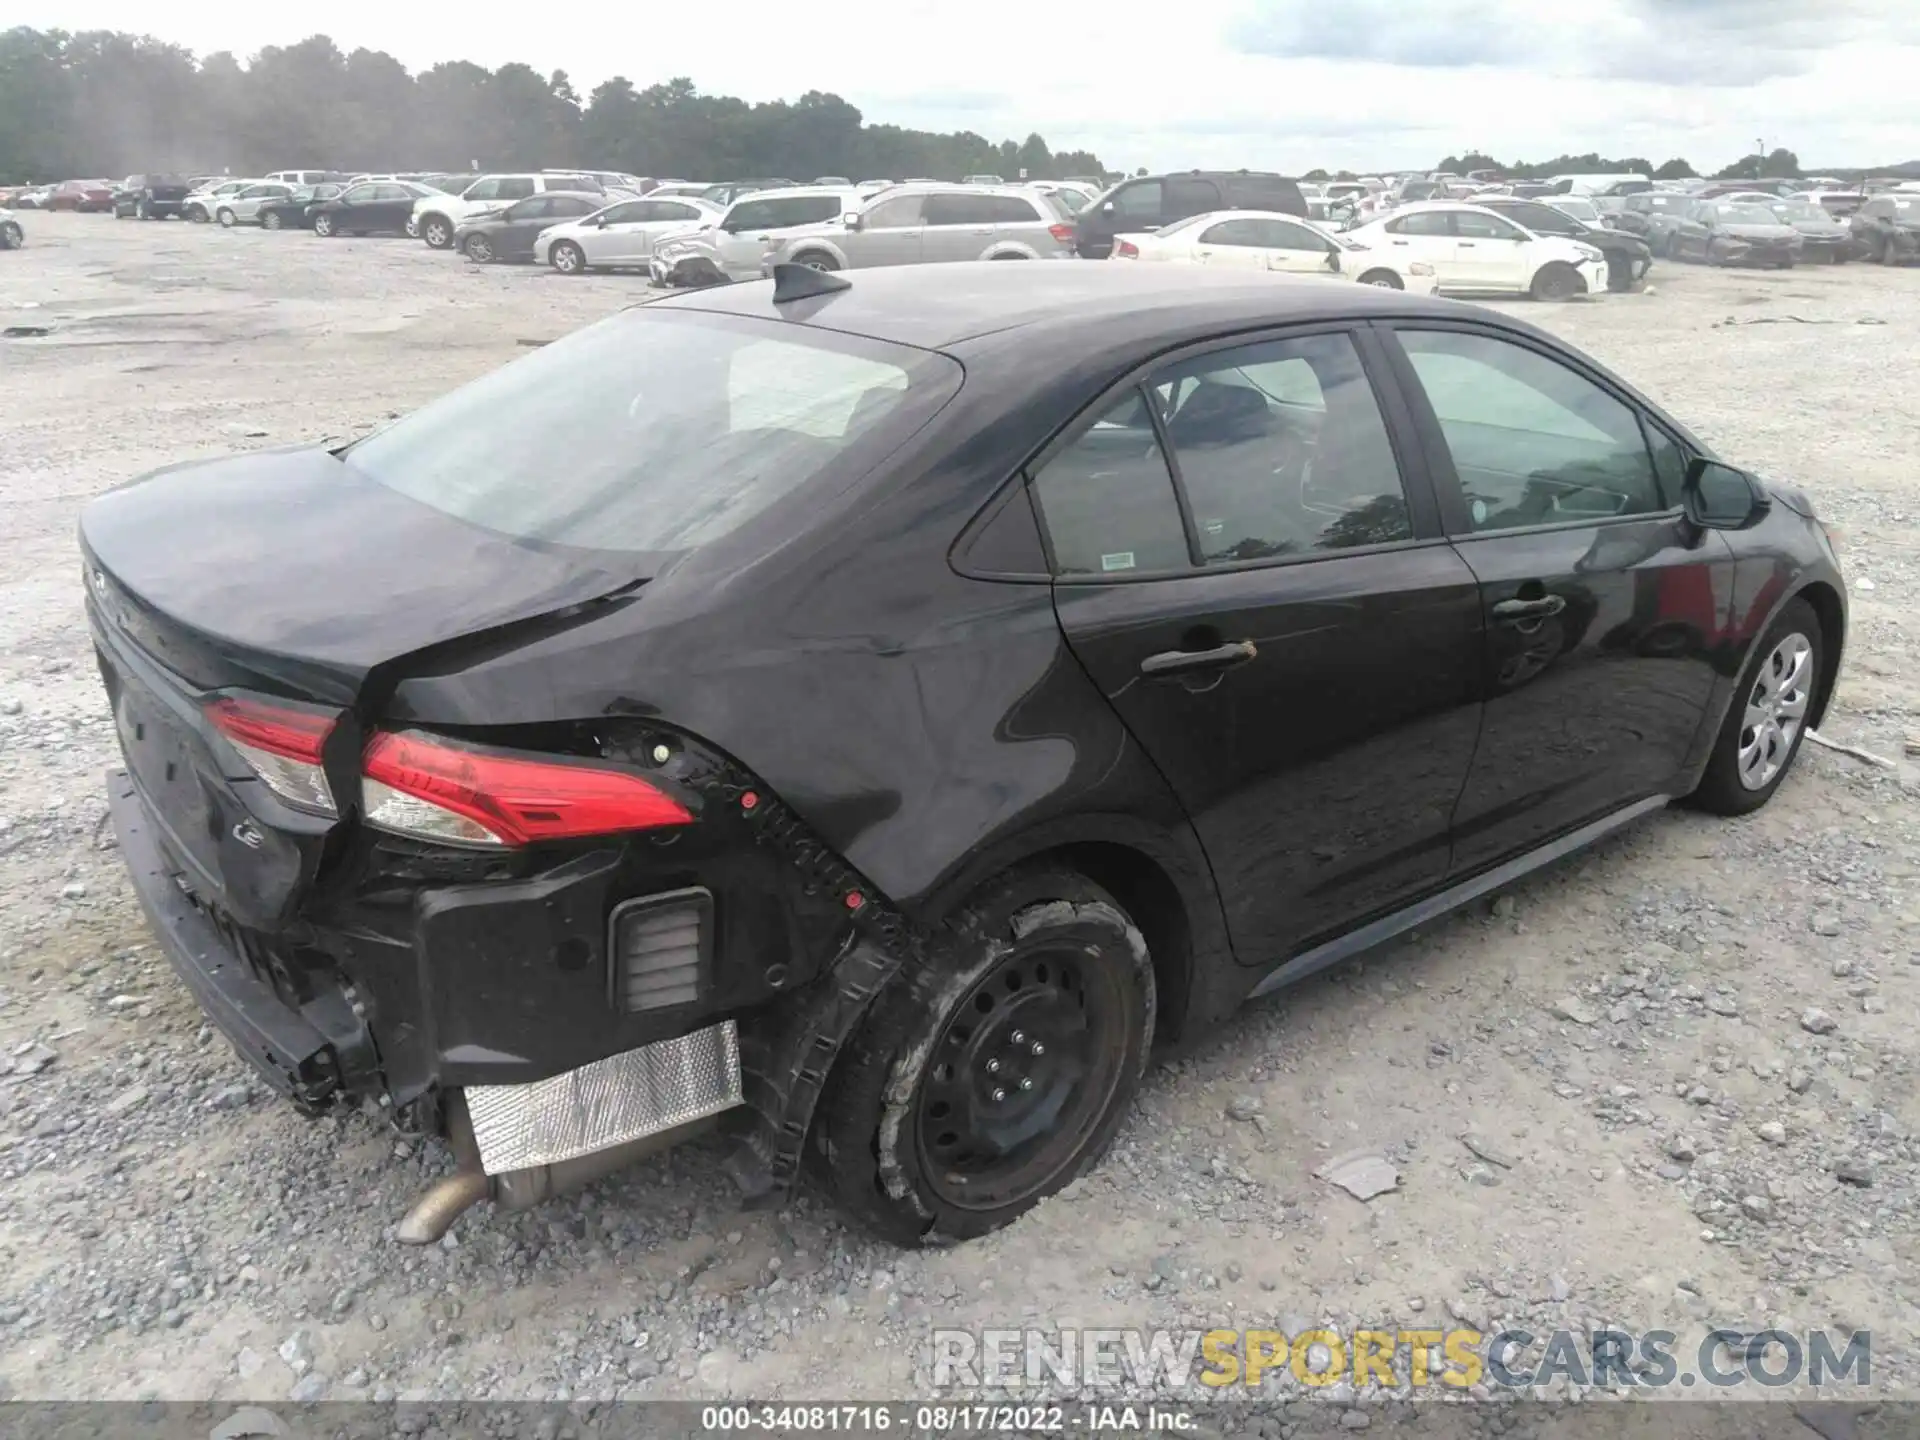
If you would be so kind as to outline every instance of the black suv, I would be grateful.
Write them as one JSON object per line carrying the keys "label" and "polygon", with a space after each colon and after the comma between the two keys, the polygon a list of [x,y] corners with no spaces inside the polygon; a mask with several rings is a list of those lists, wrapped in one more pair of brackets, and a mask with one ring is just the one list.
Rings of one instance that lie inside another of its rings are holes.
{"label": "black suv", "polygon": [[113,199],[113,211],[116,218],[161,219],[181,216],[185,199],[191,188],[186,177],[178,175],[135,175],[127,178],[123,184],[115,188]]}
{"label": "black suv", "polygon": [[1309,210],[1297,182],[1269,171],[1195,171],[1125,180],[1086,206],[1076,217],[1076,249],[1081,258],[1104,259],[1110,254],[1115,234],[1151,230],[1196,215],[1218,210],[1264,210],[1306,217]]}

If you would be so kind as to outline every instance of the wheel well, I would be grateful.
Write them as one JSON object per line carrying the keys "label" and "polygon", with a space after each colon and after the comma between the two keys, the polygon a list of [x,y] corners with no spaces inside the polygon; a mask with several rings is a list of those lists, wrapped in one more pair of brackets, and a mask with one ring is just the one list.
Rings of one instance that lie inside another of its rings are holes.
{"label": "wheel well", "polygon": [[1358,278],[1360,283],[1365,283],[1370,276],[1379,275],[1390,275],[1398,285],[1400,281],[1398,274],[1390,266],[1377,265],[1363,269]]}
{"label": "wheel well", "polygon": [[1188,916],[1176,884],[1153,859],[1125,845],[1099,842],[1070,844],[1037,859],[1055,858],[1111,893],[1143,933],[1153,965],[1157,996],[1156,1043],[1177,1039],[1185,1022],[1192,977],[1192,942]]}
{"label": "wheel well", "polygon": [[1814,581],[1798,592],[1798,598],[1804,598],[1813,609],[1821,627],[1822,674],[1818,699],[1809,723],[1816,729],[1822,720],[1831,697],[1838,672],[1844,640],[1845,623],[1840,598],[1833,588],[1824,582]]}

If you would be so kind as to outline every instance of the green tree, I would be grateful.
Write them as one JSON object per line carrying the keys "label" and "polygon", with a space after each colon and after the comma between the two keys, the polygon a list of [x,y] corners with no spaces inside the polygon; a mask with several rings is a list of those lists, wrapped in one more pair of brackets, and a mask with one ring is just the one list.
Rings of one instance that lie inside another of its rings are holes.
{"label": "green tree", "polygon": [[1652,178],[1664,180],[1694,178],[1697,173],[1684,158],[1673,158],[1665,162],[1652,172]]}

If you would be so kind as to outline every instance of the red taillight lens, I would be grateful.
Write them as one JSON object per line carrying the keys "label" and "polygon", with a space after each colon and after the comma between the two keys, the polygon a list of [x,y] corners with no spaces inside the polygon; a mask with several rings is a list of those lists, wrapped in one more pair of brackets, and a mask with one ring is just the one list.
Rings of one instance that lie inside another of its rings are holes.
{"label": "red taillight lens", "polygon": [[367,821],[378,828],[423,839],[469,845],[514,847],[544,841],[686,824],[694,818],[686,808],[639,775],[587,765],[459,747],[416,731],[377,733],[363,755],[364,796]]}
{"label": "red taillight lens", "polygon": [[1049,232],[1053,239],[1062,244],[1069,244],[1074,242],[1077,233],[1075,225],[1067,223],[1056,223],[1049,226]]}
{"label": "red taillight lens", "polygon": [[337,714],[237,696],[219,696],[205,707],[209,719],[258,777],[280,798],[299,808],[332,816],[338,811],[322,766],[322,752],[337,720]]}
{"label": "red taillight lens", "polygon": [[1120,240],[1115,243],[1113,253],[1116,258],[1138,258],[1140,252],[1136,245],[1128,241]]}

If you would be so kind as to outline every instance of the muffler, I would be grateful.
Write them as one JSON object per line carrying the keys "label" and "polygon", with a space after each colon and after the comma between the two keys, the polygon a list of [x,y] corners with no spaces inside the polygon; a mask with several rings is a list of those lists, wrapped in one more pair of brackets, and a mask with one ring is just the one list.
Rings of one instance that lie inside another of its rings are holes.
{"label": "muffler", "polygon": [[486,1198],[508,1211],[519,1211],[604,1177],[638,1160],[717,1127],[723,1112],[742,1102],[738,1039],[733,1020],[706,1029],[620,1054],[530,1085],[467,1087],[450,1093],[445,1107],[447,1136],[457,1158],[456,1172],[432,1184],[410,1207],[395,1231],[401,1243],[422,1245],[441,1240],[460,1215]]}

